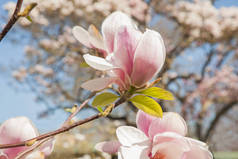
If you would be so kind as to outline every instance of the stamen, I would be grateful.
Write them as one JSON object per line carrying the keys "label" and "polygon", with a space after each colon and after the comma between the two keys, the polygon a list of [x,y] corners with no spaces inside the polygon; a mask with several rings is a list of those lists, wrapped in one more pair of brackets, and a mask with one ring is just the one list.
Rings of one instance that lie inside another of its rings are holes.
{"label": "stamen", "polygon": [[158,151],[159,152],[155,152],[157,153],[152,157],[150,158],[153,159],[167,159],[165,158],[166,156]]}

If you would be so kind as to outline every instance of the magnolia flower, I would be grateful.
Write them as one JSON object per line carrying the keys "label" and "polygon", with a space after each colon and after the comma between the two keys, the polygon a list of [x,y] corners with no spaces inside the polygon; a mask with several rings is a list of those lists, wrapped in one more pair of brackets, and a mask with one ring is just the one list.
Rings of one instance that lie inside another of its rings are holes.
{"label": "magnolia flower", "polygon": [[163,65],[165,60],[165,49],[163,40],[158,32],[148,29],[143,33],[139,31],[128,16],[121,12],[114,12],[103,21],[102,26],[102,37],[98,30],[97,32],[96,27],[90,26],[87,32],[81,27],[77,26],[73,28],[73,33],[77,40],[86,46],[90,48],[95,48],[99,50],[99,52],[103,53],[103,58],[86,54],[84,58],[88,65],[98,70],[107,71],[109,77],[106,77],[92,80],[87,82],[82,85],[83,88],[93,91],[97,91],[105,88],[110,84],[115,83],[119,85],[120,89],[125,90],[130,88],[130,86],[141,87],[143,86],[150,80],[159,72]]}
{"label": "magnolia flower", "polygon": [[[10,144],[15,143],[33,138],[39,135],[38,131],[37,130],[29,119],[25,117],[15,117],[17,118],[13,118],[9,119],[3,123],[0,127],[0,144]],[[44,144],[43,144],[36,150],[31,154],[25,157],[28,158],[37,158],[39,159],[39,156],[41,156],[40,158],[44,159],[44,157],[48,155],[52,152],[53,148],[53,144],[54,145],[52,140],[49,140],[49,141]],[[31,147],[22,146],[24,147],[18,147],[14,148],[4,149],[0,152],[0,159],[13,159],[19,155],[21,153]]]}
{"label": "magnolia flower", "polygon": [[136,123],[138,128],[127,126],[123,126],[119,127],[116,131],[117,136],[119,141],[114,141],[98,143],[95,148],[100,151],[105,152],[111,154],[118,153],[118,159],[182,159],[212,159],[212,154],[210,153],[206,144],[197,140],[191,138],[185,137],[187,131],[187,127],[185,122],[181,116],[176,113],[170,112],[164,114],[163,118],[157,118],[149,115],[141,111],[137,113]]}

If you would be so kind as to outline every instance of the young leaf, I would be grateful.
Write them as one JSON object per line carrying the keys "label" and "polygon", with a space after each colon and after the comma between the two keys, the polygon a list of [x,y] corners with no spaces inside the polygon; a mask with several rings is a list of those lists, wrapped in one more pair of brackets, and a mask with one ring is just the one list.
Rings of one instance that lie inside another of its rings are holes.
{"label": "young leaf", "polygon": [[31,17],[29,15],[25,17],[27,18],[26,19],[30,21],[31,22],[33,22]]}
{"label": "young leaf", "polygon": [[102,107],[98,106],[97,108],[100,113],[104,112],[103,111]]}
{"label": "young leaf", "polygon": [[72,106],[74,107],[69,108],[65,108],[63,109],[67,112],[74,113],[77,109],[78,106],[76,105]]}
{"label": "young leaf", "polygon": [[157,87],[150,87],[150,88],[143,90],[139,92],[137,92],[137,93],[146,95],[152,97],[165,100],[174,100],[173,94],[170,92],[161,88]]}
{"label": "young leaf", "polygon": [[160,117],[164,116],[163,115],[163,112],[160,105],[153,99],[149,97],[142,95],[137,95],[128,100],[130,101],[139,109],[140,109],[145,112],[153,116]]}
{"label": "young leaf", "polygon": [[89,67],[89,66],[86,62],[82,62],[80,65],[80,67],[85,68],[85,67]]}
{"label": "young leaf", "polygon": [[93,101],[92,104],[92,106],[96,106],[94,107],[101,106],[105,106],[112,103],[117,99],[120,97],[112,93],[106,92],[104,93],[102,93],[96,96]]}

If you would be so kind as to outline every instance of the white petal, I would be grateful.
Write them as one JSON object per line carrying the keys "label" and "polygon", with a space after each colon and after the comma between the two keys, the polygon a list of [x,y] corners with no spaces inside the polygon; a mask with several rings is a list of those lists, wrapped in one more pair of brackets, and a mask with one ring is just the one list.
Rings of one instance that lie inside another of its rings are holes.
{"label": "white petal", "polygon": [[88,81],[82,84],[81,87],[88,90],[93,91],[99,91],[105,88],[109,85],[113,83],[116,79],[117,78],[111,77],[106,77],[104,78],[99,78],[91,80]]}
{"label": "white petal", "polygon": [[43,153],[39,151],[35,151],[31,153],[24,158],[25,159],[44,159],[45,157],[44,153]]}
{"label": "white petal", "polygon": [[135,145],[136,146],[128,147],[121,146],[118,154],[118,158],[121,159],[149,159],[148,154],[148,147],[143,147]]}
{"label": "white petal", "polygon": [[83,28],[79,26],[75,26],[72,30],[72,32],[75,38],[81,43],[86,46],[91,48],[90,41],[89,37],[90,37],[89,33]]}
{"label": "white petal", "polygon": [[116,132],[118,139],[123,146],[132,146],[133,144],[137,144],[148,141],[148,137],[140,130],[136,128],[128,126],[122,126],[118,128],[117,128]]}
{"label": "white petal", "polygon": [[92,47],[95,47],[102,50],[105,50],[103,39],[100,33],[94,25],[90,25],[88,29],[89,37],[90,44],[94,46]]}
{"label": "white petal", "polygon": [[87,54],[83,56],[85,60],[88,65],[95,69],[104,71],[109,70],[115,68],[112,64],[108,62],[103,58]]}
{"label": "white petal", "polygon": [[54,148],[55,140],[56,139],[52,138],[50,139],[43,144],[42,145],[40,148],[40,151],[44,153],[44,155],[49,156],[52,152]]}

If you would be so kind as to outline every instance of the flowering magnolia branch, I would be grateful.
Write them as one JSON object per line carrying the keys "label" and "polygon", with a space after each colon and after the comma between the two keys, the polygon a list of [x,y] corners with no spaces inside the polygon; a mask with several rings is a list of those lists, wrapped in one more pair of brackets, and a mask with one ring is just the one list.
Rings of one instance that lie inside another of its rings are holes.
{"label": "flowering magnolia branch", "polygon": [[23,12],[20,12],[23,1],[24,0],[18,0],[16,6],[16,7],[13,14],[10,19],[6,25],[3,29],[1,33],[0,34],[0,43],[1,41],[10,30],[16,22],[20,17],[27,17],[31,11],[37,4],[38,3],[32,3],[27,6],[24,10]]}
{"label": "flowering magnolia branch", "polygon": [[[0,145],[0,149],[4,149],[17,147],[24,146],[31,146],[35,143],[34,142],[46,139],[47,138],[52,137],[59,134],[63,133],[72,129],[76,127],[94,120],[98,119],[98,118],[107,116],[111,111],[113,109],[106,109],[104,112],[100,113],[97,114],[82,120],[80,120],[76,122],[66,125],[65,123],[67,122],[68,124],[69,119],[72,119],[72,116],[71,114],[70,116],[63,125],[64,126],[54,131],[43,134],[31,139],[23,141],[16,143],[10,144],[6,144]],[[125,102],[127,98],[124,96],[123,96],[114,104],[114,108]],[[75,113],[78,112],[89,102],[89,99],[85,100],[76,111],[72,113],[73,115],[73,116],[77,114]],[[29,145],[29,143],[32,143],[33,141],[33,144]]]}
{"label": "flowering magnolia branch", "polygon": [[[73,117],[84,108],[89,101],[91,97],[92,97],[97,93],[92,93],[88,98],[88,99],[83,102],[79,107],[76,105],[74,105],[71,109],[71,114],[63,124],[61,127],[61,128],[66,127],[66,126],[71,124],[72,120]],[[19,159],[29,154],[34,151],[37,147],[39,147],[46,142],[54,138],[51,135],[51,137],[46,138],[35,144],[34,143],[37,140],[30,140],[33,141],[33,142],[34,145],[32,146],[28,149],[22,153],[21,153],[14,159]]]}

